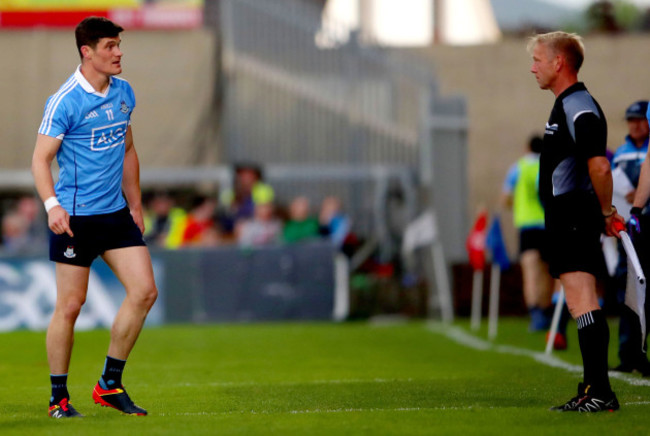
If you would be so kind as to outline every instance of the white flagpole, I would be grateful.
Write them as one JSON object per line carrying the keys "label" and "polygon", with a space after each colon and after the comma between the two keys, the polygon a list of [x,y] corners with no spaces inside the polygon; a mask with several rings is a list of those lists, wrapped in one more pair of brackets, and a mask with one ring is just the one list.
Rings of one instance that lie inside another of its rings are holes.
{"label": "white flagpole", "polygon": [[475,270],[473,274],[472,298],[471,313],[471,330],[477,331],[480,327],[481,321],[482,295],[483,273],[482,270]]}
{"label": "white flagpole", "polygon": [[552,351],[560,320],[565,300],[565,295],[563,287],[561,287],[556,304],[552,320],[545,351],[545,355],[550,355]]}
{"label": "white flagpole", "polygon": [[497,337],[499,309],[499,294],[501,270],[499,265],[493,262],[491,269],[490,285],[489,308],[488,331],[488,339],[493,340]]}

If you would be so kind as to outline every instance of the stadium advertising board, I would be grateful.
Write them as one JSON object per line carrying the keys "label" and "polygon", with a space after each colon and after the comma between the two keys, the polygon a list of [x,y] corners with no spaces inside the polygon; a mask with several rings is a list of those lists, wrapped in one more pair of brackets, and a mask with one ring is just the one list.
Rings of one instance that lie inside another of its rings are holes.
{"label": "stadium advertising board", "polygon": [[84,18],[91,15],[106,17],[128,29],[188,29],[202,26],[203,20],[203,0],[160,0],[156,1],[140,0],[1,0],[0,5],[0,28],[32,28],[36,27],[57,28],[63,28],[74,27]]}
{"label": "stadium advertising board", "polygon": [[[45,330],[49,323],[56,300],[56,280],[54,263],[43,259],[8,259],[0,261],[0,331],[9,331],[18,329]],[[77,329],[91,329],[101,327],[109,328],[125,294],[123,287],[107,265],[99,259],[92,266],[90,275],[87,298],[76,324]],[[154,272],[160,295],[147,319],[147,325],[162,325],[164,315],[163,280],[161,262],[153,258]]]}

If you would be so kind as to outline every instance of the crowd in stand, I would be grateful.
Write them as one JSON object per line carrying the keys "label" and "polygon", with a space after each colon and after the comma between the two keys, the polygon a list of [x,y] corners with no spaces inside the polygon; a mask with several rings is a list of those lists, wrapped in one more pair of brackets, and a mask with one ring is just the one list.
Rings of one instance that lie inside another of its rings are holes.
{"label": "crowd in stand", "polygon": [[[306,196],[298,196],[290,201],[286,207],[277,204],[273,188],[263,181],[260,169],[254,165],[236,166],[232,189],[223,189],[219,193],[201,194],[194,192],[167,191],[145,192],[143,199],[145,210],[145,240],[149,246],[171,249],[192,246],[214,246],[232,244],[245,248],[249,248],[280,244],[289,244],[307,240],[327,239],[340,248],[353,237],[350,233],[350,219],[342,210],[341,200],[332,196],[324,198],[318,211]],[[2,219],[2,252],[8,254],[20,254],[32,252],[46,245],[48,234],[41,203],[33,196],[23,196],[10,203]]]}

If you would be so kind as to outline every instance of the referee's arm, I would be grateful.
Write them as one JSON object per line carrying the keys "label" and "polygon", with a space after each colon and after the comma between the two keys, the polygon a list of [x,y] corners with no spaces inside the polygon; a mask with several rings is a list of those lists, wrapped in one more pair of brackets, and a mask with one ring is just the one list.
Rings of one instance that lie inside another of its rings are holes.
{"label": "referee's arm", "polygon": [[624,222],[623,218],[618,214],[612,204],[613,183],[611,173],[611,167],[608,159],[603,156],[594,156],[587,161],[590,178],[595,192],[598,198],[601,208],[601,212],[605,219],[605,231],[608,236],[615,236],[620,237],[617,230],[613,228],[614,221]]}
{"label": "referee's arm", "polygon": [[126,133],[125,140],[125,151],[123,173],[122,187],[131,213],[136,224],[142,233],[145,232],[141,198],[139,167],[139,162],[136,150],[134,146],[131,126],[129,126]]}

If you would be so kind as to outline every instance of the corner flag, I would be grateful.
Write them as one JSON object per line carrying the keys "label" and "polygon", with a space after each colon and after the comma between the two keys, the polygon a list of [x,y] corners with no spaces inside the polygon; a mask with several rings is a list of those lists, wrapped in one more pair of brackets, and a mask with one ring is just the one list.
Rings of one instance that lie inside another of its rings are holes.
{"label": "corner flag", "polygon": [[510,263],[504,241],[500,223],[500,219],[498,215],[496,215],[487,234],[486,243],[487,248],[491,251],[492,257],[492,261],[497,264],[498,264],[502,271],[510,268]]}
{"label": "corner flag", "polygon": [[487,211],[483,210],[479,215],[473,227],[468,236],[466,243],[466,248],[468,252],[469,260],[472,267],[476,272],[478,270],[483,271],[485,264],[485,248],[486,238],[487,216]]}
{"label": "corner flag", "polygon": [[620,231],[623,246],[627,255],[628,269],[627,281],[625,297],[625,304],[639,316],[641,327],[641,350],[645,353],[646,322],[645,315],[646,280],[637,255],[629,236],[626,231]]}

